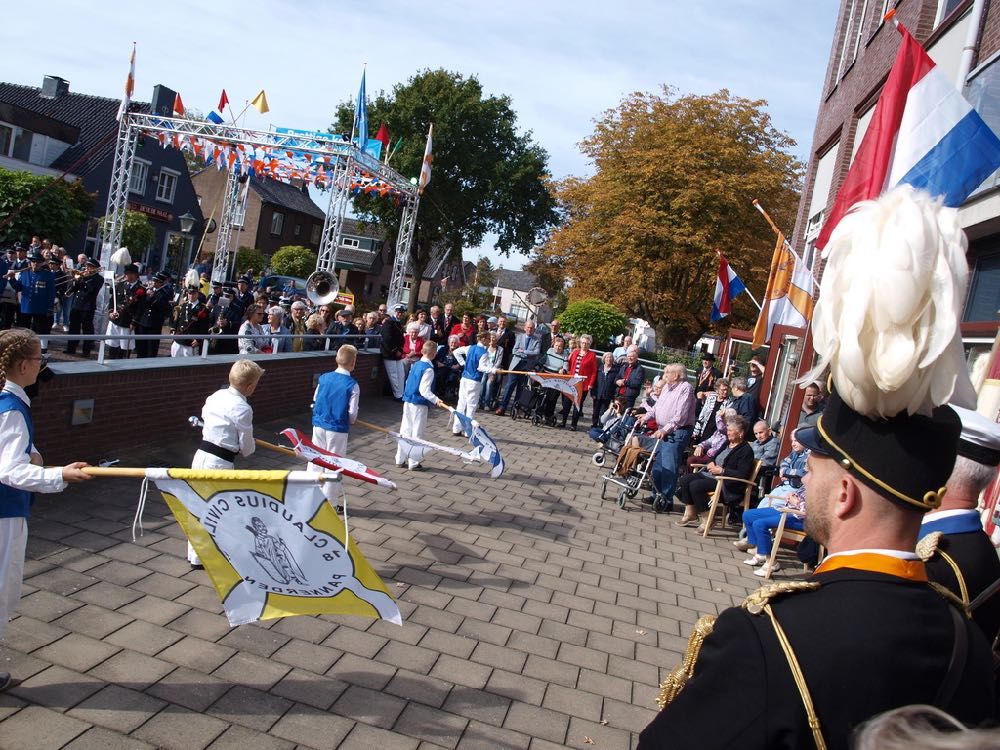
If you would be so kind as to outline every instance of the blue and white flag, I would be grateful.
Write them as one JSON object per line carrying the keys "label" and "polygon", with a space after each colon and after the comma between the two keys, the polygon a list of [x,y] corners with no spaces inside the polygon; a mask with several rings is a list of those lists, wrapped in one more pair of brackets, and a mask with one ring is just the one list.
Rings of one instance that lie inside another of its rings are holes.
{"label": "blue and white flag", "polygon": [[492,468],[490,474],[492,478],[499,478],[505,470],[505,463],[494,440],[477,421],[456,410],[452,410],[452,414],[458,421],[474,449],[472,454],[479,460],[491,464]]}
{"label": "blue and white flag", "polygon": [[224,119],[219,113],[213,110],[206,115],[206,119],[212,123],[220,125],[224,123]]}
{"label": "blue and white flag", "polygon": [[742,281],[729,265],[725,256],[719,253],[720,262],[718,271],[711,315],[711,321],[720,320],[730,314],[732,300],[747,289]]}
{"label": "blue and white flag", "polygon": [[361,150],[365,150],[368,142],[368,120],[366,96],[365,70],[363,70],[362,77],[356,103],[354,124],[355,138],[358,143]]}

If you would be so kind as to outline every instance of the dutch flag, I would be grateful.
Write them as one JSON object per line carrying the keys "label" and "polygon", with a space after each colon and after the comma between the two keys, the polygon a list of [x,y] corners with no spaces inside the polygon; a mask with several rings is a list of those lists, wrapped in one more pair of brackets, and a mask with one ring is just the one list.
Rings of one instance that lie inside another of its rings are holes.
{"label": "dutch flag", "polygon": [[719,253],[720,260],[711,315],[711,321],[719,321],[731,312],[731,301],[746,290],[745,285],[729,265],[725,256]]}
{"label": "dutch flag", "polygon": [[1000,140],[920,45],[902,25],[896,25],[902,36],[902,43],[868,128],[829,216],[816,242],[816,248],[824,248],[834,228],[855,203],[877,197],[890,188],[906,183],[942,199],[945,205],[957,208],[1000,164]]}

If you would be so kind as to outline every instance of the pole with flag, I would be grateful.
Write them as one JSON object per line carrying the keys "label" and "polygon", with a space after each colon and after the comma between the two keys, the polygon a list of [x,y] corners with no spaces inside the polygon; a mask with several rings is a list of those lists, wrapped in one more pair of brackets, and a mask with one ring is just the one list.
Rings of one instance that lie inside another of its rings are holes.
{"label": "pole with flag", "polygon": [[749,291],[743,282],[729,264],[726,258],[720,251],[716,250],[720,262],[718,271],[711,315],[711,321],[718,321],[730,314],[732,300],[741,294],[745,292],[760,310],[761,306]]}
{"label": "pole with flag", "polygon": [[356,141],[360,150],[364,151],[367,145],[368,137],[368,122],[366,92],[366,65],[365,63],[356,102],[354,120],[351,139],[352,143]]}
{"label": "pole with flag", "polygon": [[431,180],[433,156],[433,122],[429,127],[428,135],[418,183],[418,194],[422,195],[424,190]]}
{"label": "pole with flag", "polygon": [[133,41],[133,48],[130,59],[130,66],[125,85],[124,94],[116,119],[121,122],[128,110],[134,90],[136,50],[136,43]]}
{"label": "pole with flag", "polygon": [[389,132],[384,121],[382,121],[375,137],[375,140],[379,141],[382,145],[382,149],[384,153],[383,159],[387,164],[389,155],[389,149],[390,139]]}

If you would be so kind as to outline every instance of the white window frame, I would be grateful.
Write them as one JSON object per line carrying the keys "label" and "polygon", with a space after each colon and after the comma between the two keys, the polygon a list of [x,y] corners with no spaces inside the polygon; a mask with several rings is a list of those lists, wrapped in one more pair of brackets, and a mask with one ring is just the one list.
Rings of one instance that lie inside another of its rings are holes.
{"label": "white window frame", "polygon": [[272,212],[270,228],[270,234],[274,236],[281,236],[283,229],[284,214],[280,212],[276,211]]}
{"label": "white window frame", "polygon": [[[934,28],[937,28],[946,17],[945,10],[948,0],[938,0],[938,4],[934,24]],[[952,8],[952,12],[961,4],[961,0]]]}
{"label": "white window frame", "polygon": [[135,157],[133,157],[129,180],[129,192],[144,195],[148,184],[150,162],[146,160]]}
{"label": "white window frame", "polygon": [[356,238],[352,237],[343,236],[341,239],[340,244],[341,247],[354,248],[360,248],[360,240]]}
{"label": "white window frame", "polygon": [[[176,191],[180,176],[180,172],[163,167],[161,167],[157,183],[156,195],[155,199],[160,202],[173,204],[176,195]],[[165,176],[172,179],[169,191],[169,196],[164,197],[163,186]]]}
{"label": "white window frame", "polygon": [[403,280],[401,287],[402,287],[400,297],[399,303],[404,304],[408,304],[412,287],[412,281]]}
{"label": "white window frame", "polygon": [[856,61],[862,39],[863,32],[865,27],[865,21],[867,14],[869,0],[863,0],[862,9],[858,21],[853,49],[851,59],[852,64],[855,60]]}
{"label": "white window frame", "polygon": [[850,5],[847,22],[844,29],[844,37],[840,51],[837,71],[833,82],[833,86],[837,85],[841,79],[846,66],[846,54],[851,37],[851,32],[854,22],[857,0],[851,0]]}

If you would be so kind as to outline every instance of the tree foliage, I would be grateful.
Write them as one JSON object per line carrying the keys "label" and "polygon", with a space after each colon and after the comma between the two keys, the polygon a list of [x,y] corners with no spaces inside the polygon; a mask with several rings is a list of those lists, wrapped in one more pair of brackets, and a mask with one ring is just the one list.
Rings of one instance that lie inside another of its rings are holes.
{"label": "tree foliage", "polygon": [[[450,260],[460,258],[463,247],[480,245],[488,232],[497,234],[496,247],[501,253],[528,252],[556,221],[554,201],[545,182],[548,154],[526,134],[518,133],[510,99],[505,96],[485,97],[478,79],[439,69],[422,71],[387,94],[383,92],[367,105],[371,137],[380,123],[385,121],[394,145],[400,137],[402,142],[389,164],[405,176],[419,176],[429,124],[434,123],[432,180],[422,197],[416,223],[411,259],[414,276],[419,279],[437,251],[446,252]],[[391,237],[397,235],[400,213],[396,204],[390,199],[361,195],[354,198],[354,210],[364,219],[377,221]],[[354,100],[339,105],[333,131],[349,134],[354,114]]]}
{"label": "tree foliage", "polygon": [[[708,328],[718,262],[715,250],[721,249],[750,290],[764,290],[775,239],[771,229],[751,204],[756,197],[779,225],[791,231],[797,204],[802,166],[788,151],[795,141],[773,127],[763,101],[735,97],[725,90],[706,96],[679,96],[666,86],[660,94],[634,93],[599,118],[594,133],[582,142],[581,149],[593,162],[597,173],[586,179],[571,176],[556,186],[564,222],[543,249],[545,255],[564,266],[572,281],[570,300],[597,296],[647,321],[656,328],[658,342],[687,347]],[[757,311],[745,297],[736,301],[733,314],[724,321],[725,326],[752,327]]]}
{"label": "tree foliage", "polygon": [[272,255],[270,265],[275,274],[305,278],[315,271],[317,260],[317,254],[310,249],[303,246],[294,245],[282,247]]}
{"label": "tree foliage", "polygon": [[[155,230],[146,215],[140,212],[129,210],[126,213],[122,235],[122,246],[129,248],[132,259],[140,259],[145,250],[155,241]],[[99,220],[103,223],[107,221],[107,217],[103,217]]]}
{"label": "tree foliage", "polygon": [[253,269],[257,274],[261,274],[268,264],[266,259],[262,252],[255,248],[244,246],[240,246],[237,251],[235,257],[235,263],[234,267],[238,275],[245,273],[248,269]]}
{"label": "tree foliage", "polygon": [[[0,169],[0,217],[8,218],[16,211],[21,210],[0,231],[0,241],[7,242],[30,239],[32,235],[38,235],[59,244],[64,244],[73,238],[80,229],[94,203],[95,195],[86,192],[79,182],[68,182],[54,178],[34,175],[28,172]],[[31,204],[23,205],[30,200]]]}
{"label": "tree foliage", "polygon": [[562,327],[566,330],[578,335],[586,333],[592,336],[595,348],[601,348],[612,337],[624,333],[629,320],[614,306],[596,299],[584,299],[569,304],[559,317]]}

